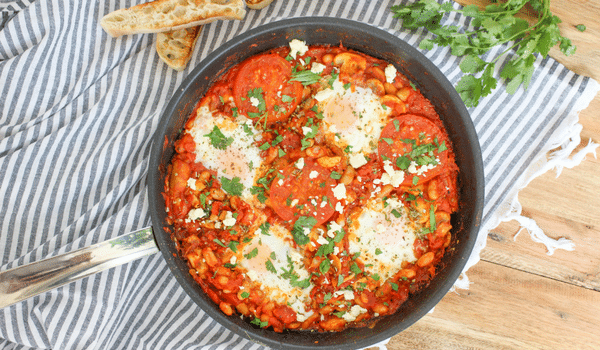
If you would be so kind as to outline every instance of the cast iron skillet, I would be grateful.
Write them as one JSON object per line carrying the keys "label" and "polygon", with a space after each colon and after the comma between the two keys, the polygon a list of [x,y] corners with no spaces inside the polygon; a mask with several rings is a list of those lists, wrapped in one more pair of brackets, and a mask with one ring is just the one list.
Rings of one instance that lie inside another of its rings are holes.
{"label": "cast iron skillet", "polygon": [[[411,325],[433,308],[452,286],[460,274],[472,250],[479,229],[483,206],[484,186],[481,152],[475,130],[467,110],[452,85],[432,63],[414,48],[393,35],[371,26],[353,21],[335,18],[310,17],[285,20],[267,24],[249,31],[224,44],[212,53],[193,70],[176,92],[163,113],[154,138],[150,161],[149,188],[150,209],[156,240],[167,263],[177,280],[193,300],[209,315],[225,327],[241,336],[274,348],[299,349],[320,348],[324,349],[357,348],[365,347],[389,338]],[[442,261],[438,274],[427,287],[409,298],[395,314],[384,317],[372,328],[348,329],[341,332],[329,333],[294,331],[279,333],[255,327],[237,316],[226,316],[191,277],[186,262],[177,256],[177,249],[169,234],[164,231],[166,214],[162,194],[166,169],[174,153],[173,145],[195,105],[215,80],[232,66],[248,57],[276,47],[287,45],[294,38],[303,40],[310,44],[342,44],[346,47],[383,59],[394,64],[398,70],[409,78],[434,105],[442,120],[454,145],[457,163],[459,167],[460,209],[452,218],[454,240],[450,249]]]}

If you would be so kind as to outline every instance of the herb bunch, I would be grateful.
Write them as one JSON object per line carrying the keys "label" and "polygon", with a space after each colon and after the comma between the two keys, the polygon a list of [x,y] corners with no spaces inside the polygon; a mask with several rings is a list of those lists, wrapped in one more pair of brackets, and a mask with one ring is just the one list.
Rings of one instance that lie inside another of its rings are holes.
{"label": "herb bunch", "polygon": [[[391,7],[394,17],[401,19],[404,27],[411,29],[425,28],[435,35],[431,38],[423,39],[418,46],[422,49],[429,50],[435,45],[450,47],[452,55],[463,56],[460,66],[462,72],[467,73],[457,82],[456,89],[468,107],[476,107],[480,99],[490,94],[497,87],[497,80],[494,76],[495,66],[502,56],[509,57],[500,69],[500,76],[506,83],[506,91],[513,95],[521,85],[527,89],[534,71],[534,63],[538,54],[545,58],[552,47],[558,44],[562,53],[568,56],[574,53],[576,48],[572,45],[571,40],[562,36],[558,26],[561,20],[550,12],[550,0],[509,0],[502,2],[495,2],[481,9],[476,5],[468,5],[460,9],[454,9],[451,2],[439,3],[434,0],[419,0],[408,5],[396,5]],[[458,26],[440,24],[444,15],[452,12],[460,13],[471,18],[472,29],[462,31]],[[537,15],[535,23],[531,24],[526,20],[516,16],[528,2]],[[507,43],[511,44],[502,53],[488,61],[481,58],[493,48]],[[507,55],[514,50],[513,54]]]}

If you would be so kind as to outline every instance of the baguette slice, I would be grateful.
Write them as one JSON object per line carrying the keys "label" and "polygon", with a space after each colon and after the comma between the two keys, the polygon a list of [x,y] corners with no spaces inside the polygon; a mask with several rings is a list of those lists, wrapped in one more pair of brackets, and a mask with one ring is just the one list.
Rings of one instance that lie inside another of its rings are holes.
{"label": "baguette slice", "polygon": [[274,0],[245,0],[245,2],[248,8],[254,9],[257,10],[261,9],[269,5]]}
{"label": "baguette slice", "polygon": [[169,66],[175,70],[178,71],[185,69],[190,59],[195,47],[198,38],[201,31],[202,26],[197,26],[178,30],[160,33],[157,34],[156,50],[160,58]]}
{"label": "baguette slice", "polygon": [[217,20],[240,20],[244,18],[246,13],[244,0],[158,0],[137,5],[127,9],[119,9],[104,16],[100,23],[103,29],[114,38],[123,35],[145,33],[156,33],[177,30],[197,26]]}

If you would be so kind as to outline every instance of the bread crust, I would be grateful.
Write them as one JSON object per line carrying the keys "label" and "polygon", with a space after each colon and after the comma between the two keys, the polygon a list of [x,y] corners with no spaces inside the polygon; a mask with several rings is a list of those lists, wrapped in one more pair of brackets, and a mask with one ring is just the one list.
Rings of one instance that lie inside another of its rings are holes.
{"label": "bread crust", "polygon": [[245,2],[248,8],[254,9],[257,10],[261,9],[267,6],[274,1],[272,0],[245,0]]}
{"label": "bread crust", "polygon": [[201,30],[202,26],[196,26],[175,31],[163,32],[157,34],[156,49],[159,56],[168,66],[175,70],[180,71],[186,67],[192,55]]}
{"label": "bread crust", "polygon": [[242,20],[245,16],[246,12],[244,0],[230,0],[226,1],[218,0],[158,0],[142,4],[125,9],[119,9],[104,16],[100,22],[103,29],[114,38],[123,35],[146,33],[157,33],[178,30],[197,26],[217,20]]}

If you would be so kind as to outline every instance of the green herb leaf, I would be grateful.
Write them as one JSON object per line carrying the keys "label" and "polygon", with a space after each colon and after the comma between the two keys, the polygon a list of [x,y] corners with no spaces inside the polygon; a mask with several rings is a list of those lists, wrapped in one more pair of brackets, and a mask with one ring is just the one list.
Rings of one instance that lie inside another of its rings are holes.
{"label": "green herb leaf", "polygon": [[266,261],[265,264],[267,270],[275,274],[277,274],[277,271],[270,259]]}
{"label": "green herb leaf", "polygon": [[257,256],[258,254],[258,248],[254,248],[253,250],[246,254],[244,254],[244,257],[249,260]]}
{"label": "green herb leaf", "polygon": [[243,192],[244,188],[243,184],[240,183],[240,179],[239,177],[235,177],[231,180],[225,177],[221,177],[221,185],[223,190],[231,195],[236,196],[241,196],[242,192]]}
{"label": "green herb leaf", "polygon": [[210,133],[205,135],[204,136],[209,138],[210,140],[211,145],[216,148],[221,150],[225,150],[234,141],[233,137],[225,137],[225,136],[217,126],[215,125]]}
{"label": "green herb leaf", "polygon": [[299,245],[304,245],[310,242],[309,236],[305,233],[305,230],[310,231],[317,224],[317,220],[313,217],[300,216],[296,221],[291,232],[295,242]]}
{"label": "green herb leaf", "polygon": [[297,81],[301,83],[305,86],[306,86],[319,82],[321,78],[321,76],[309,70],[305,70],[303,71],[299,71],[293,72],[290,81]]}
{"label": "green herb leaf", "polygon": [[[450,47],[452,55],[464,56],[459,68],[466,74],[457,82],[456,89],[468,107],[474,107],[497,86],[497,80],[494,76],[495,63],[510,53],[511,57],[506,63],[499,77],[504,80],[507,93],[515,93],[519,87],[527,88],[533,74],[535,58],[537,54],[546,57],[552,47],[558,44],[562,53],[569,56],[574,53],[576,48],[572,45],[571,40],[562,36],[558,27],[561,20],[550,12],[550,1],[534,0],[508,0],[500,2],[494,1],[483,10],[476,5],[469,5],[456,10],[450,2],[439,3],[433,0],[418,0],[406,5],[395,5],[390,8],[394,17],[400,19],[404,27],[411,29],[425,28],[434,35],[423,39],[419,44],[420,49],[431,50],[437,45]],[[455,26],[442,25],[443,16],[451,12],[458,12],[471,18],[470,28],[459,28]],[[536,21],[531,24],[526,20],[518,17],[523,7],[529,3],[538,15]],[[504,51],[487,61],[481,58],[492,49],[505,44],[509,45]],[[583,31],[586,26],[578,24],[577,29]]]}

